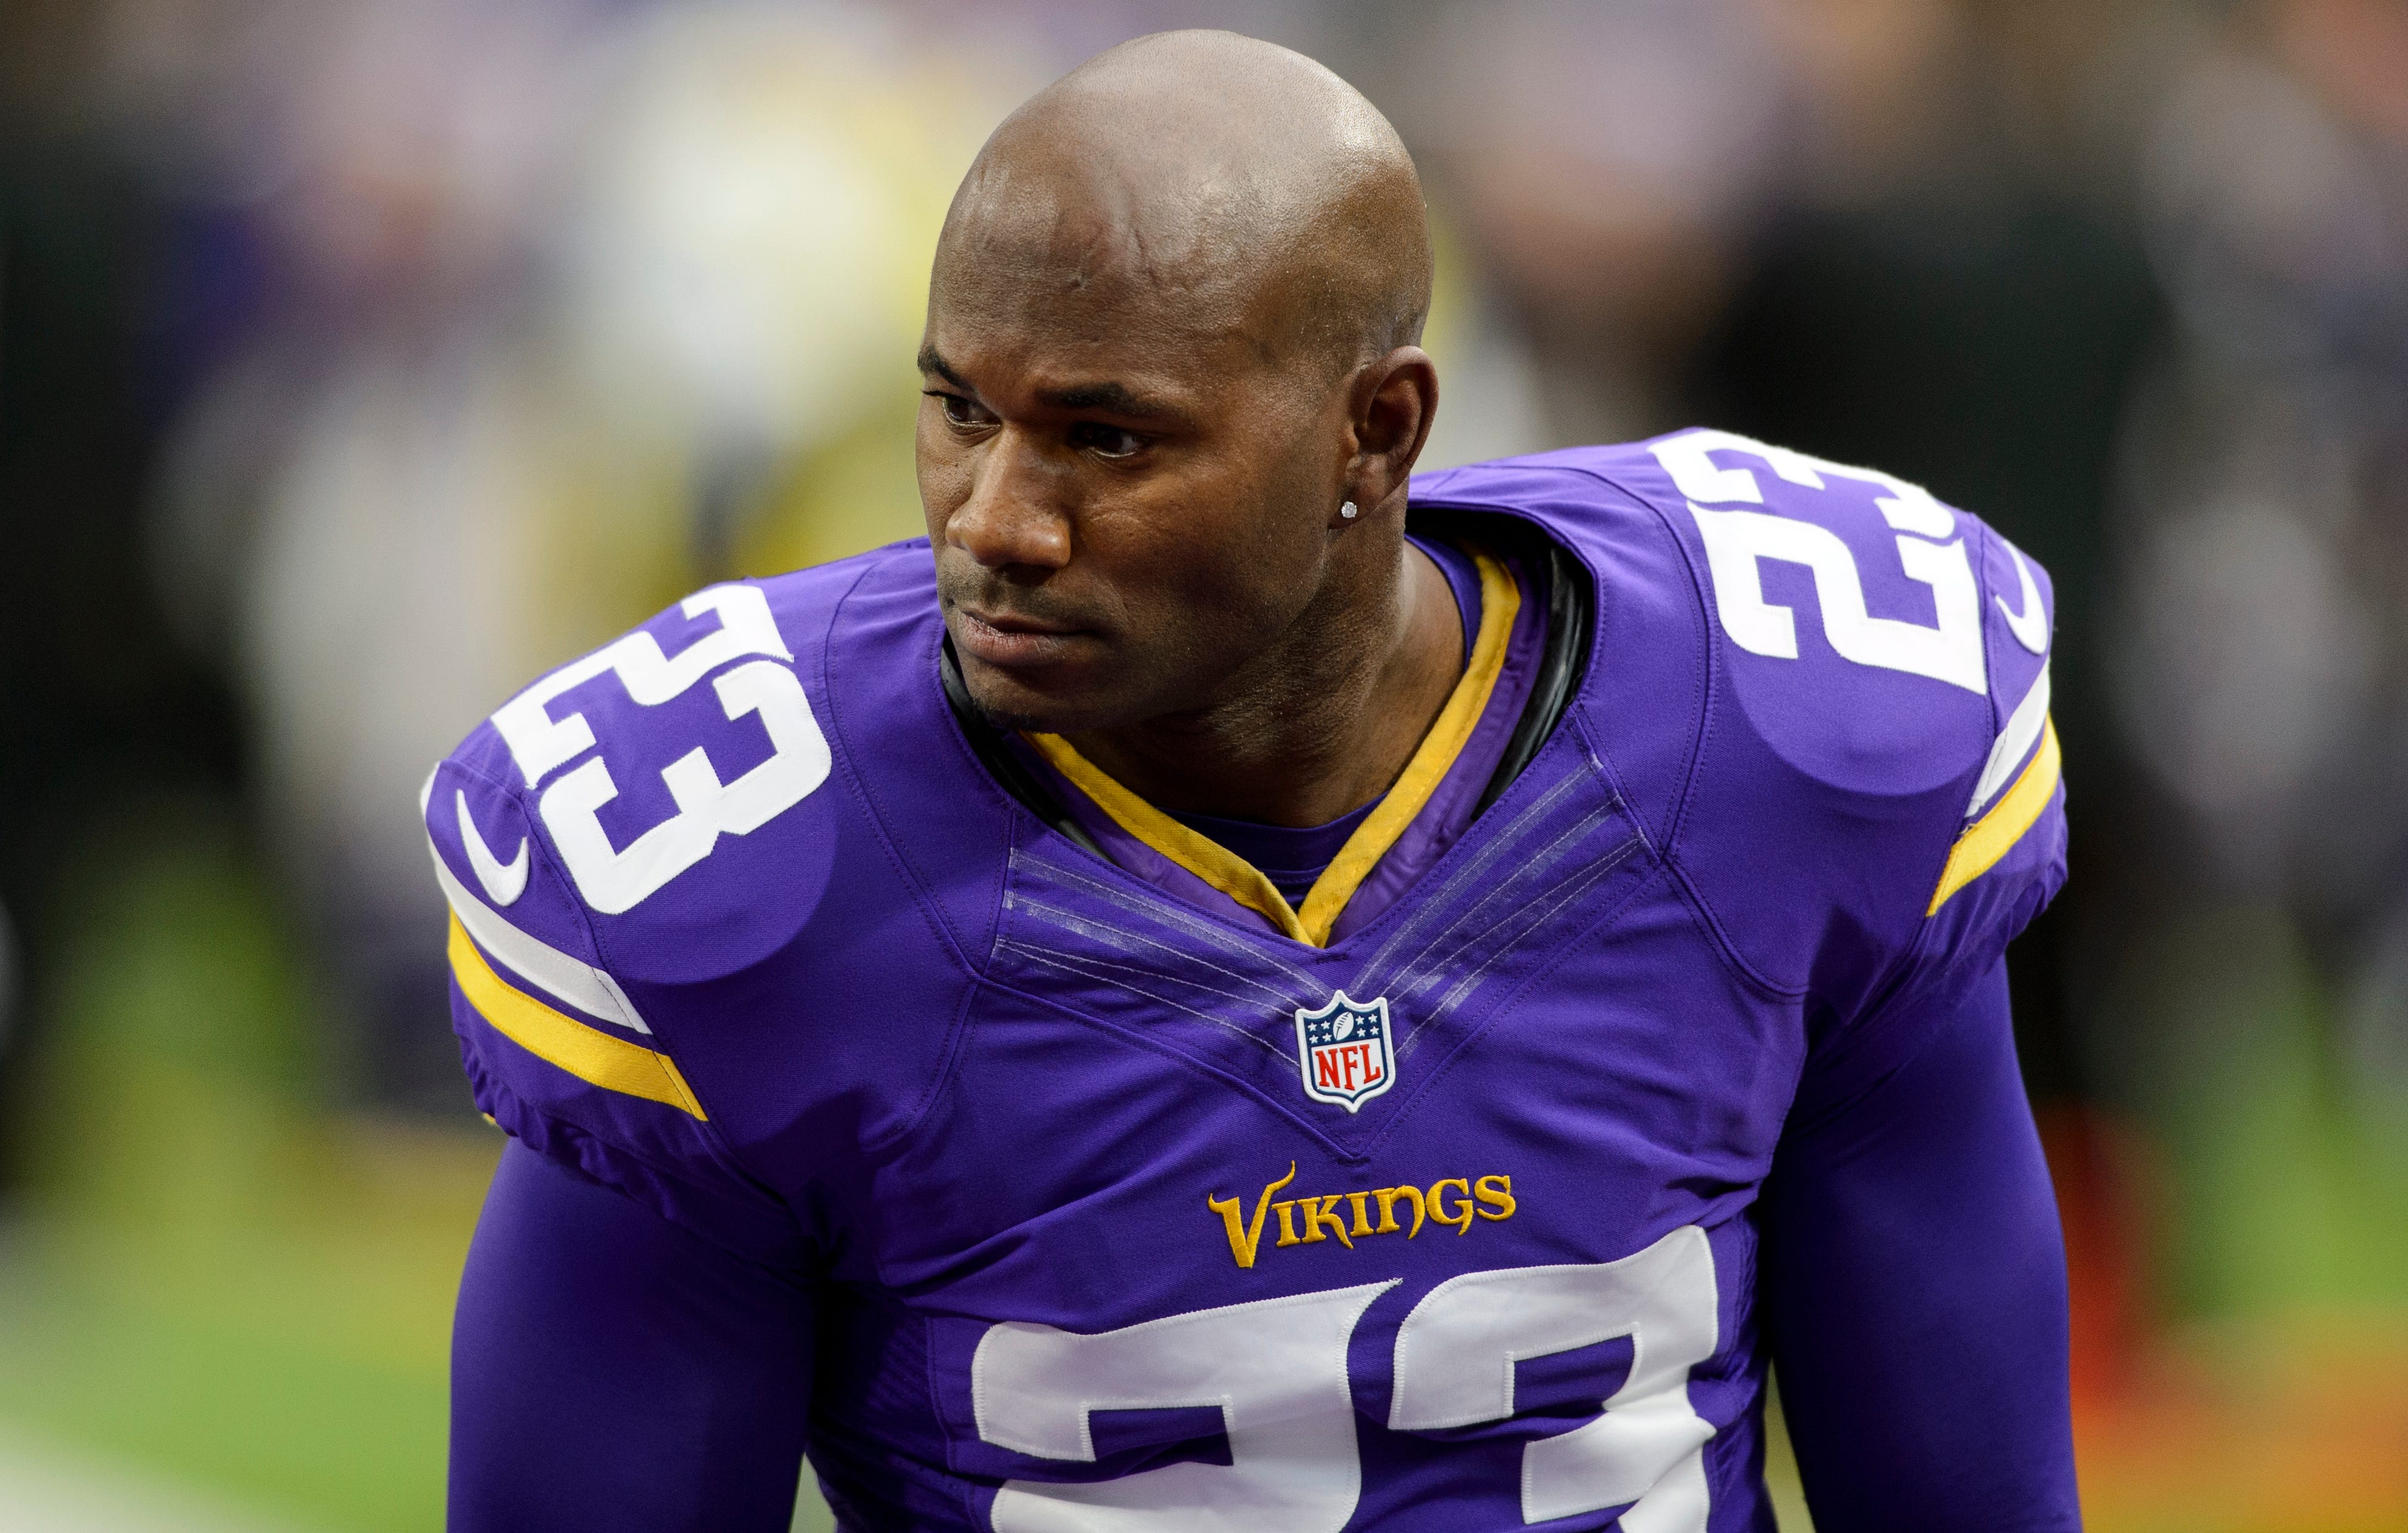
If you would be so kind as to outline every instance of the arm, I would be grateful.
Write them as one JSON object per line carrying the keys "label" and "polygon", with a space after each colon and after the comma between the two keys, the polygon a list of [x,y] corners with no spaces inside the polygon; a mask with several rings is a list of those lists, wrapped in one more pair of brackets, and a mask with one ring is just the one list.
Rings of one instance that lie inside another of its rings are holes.
{"label": "arm", "polygon": [[453,1334],[449,1525],[453,1533],[608,1533],[611,1530],[784,1533],[791,1520],[805,1439],[811,1358],[810,1295],[795,1281],[739,1259],[620,1194],[510,1140],[493,1182],[464,1272]]}
{"label": "arm", "polygon": [[1877,1074],[1851,1068],[1846,1086],[1809,1072],[1766,1191],[1764,1306],[1784,1410],[1813,1513],[1823,1533],[2042,1533],[2080,1527],[2069,1419],[2067,1285],[2061,1236],[2047,1171],[2015,1063],[2005,969],[2000,962],[1947,1014],[1890,1032],[1926,1040],[1911,1054]]}

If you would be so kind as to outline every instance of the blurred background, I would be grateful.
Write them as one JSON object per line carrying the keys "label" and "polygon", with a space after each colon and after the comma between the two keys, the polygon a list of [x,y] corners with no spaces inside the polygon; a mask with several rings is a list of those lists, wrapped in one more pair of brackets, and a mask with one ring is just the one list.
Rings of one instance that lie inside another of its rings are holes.
{"label": "blurred background", "polygon": [[1431,340],[1447,388],[1427,467],[1707,422],[1921,480],[2045,561],[2058,589],[2057,711],[2072,787],[2074,882],[2013,956],[2024,1061],[2060,1190],[2074,1282],[2077,1427],[2089,1525],[2101,1533],[2342,1533],[2408,1528],[2408,4],[2399,0],[1380,0],[830,5],[634,0],[10,0],[0,11],[0,1529],[402,1530],[438,1526],[451,1293],[497,1141],[470,1107],[443,1010],[442,914],[413,811],[420,775],[513,687],[708,581],[831,558],[914,531],[912,359],[928,257],[946,197],[989,127],[1033,87],[1114,40],[1171,25],[1225,24],[1312,52],[1385,108],[1422,160],[1443,247]]}

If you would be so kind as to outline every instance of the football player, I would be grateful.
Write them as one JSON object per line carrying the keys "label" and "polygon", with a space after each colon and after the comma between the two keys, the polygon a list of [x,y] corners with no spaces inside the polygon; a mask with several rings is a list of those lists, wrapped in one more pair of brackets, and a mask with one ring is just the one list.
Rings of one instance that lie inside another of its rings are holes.
{"label": "football player", "polygon": [[713,586],[509,700],[432,775],[424,811],[452,923],[456,1025],[478,1101],[510,1136],[465,1274],[453,1346],[455,1529],[782,1529],[805,1450],[846,1528],[1049,1532],[1623,1527],[1628,1533],[1768,1529],[1762,1418],[1770,1369],[1826,1531],[2075,1528],[2061,1241],[2011,1040],[2001,952],[2064,875],[2058,749],[2048,717],[2049,587],[2009,542],[1913,484],[1709,430],[1409,477],[1439,393],[1419,336],[1431,266],[1415,170],[1385,119],[1318,65],[1224,33],[1125,44],[1046,89],[996,132],[960,188],[935,256],[917,452],[929,538],[773,579]]}

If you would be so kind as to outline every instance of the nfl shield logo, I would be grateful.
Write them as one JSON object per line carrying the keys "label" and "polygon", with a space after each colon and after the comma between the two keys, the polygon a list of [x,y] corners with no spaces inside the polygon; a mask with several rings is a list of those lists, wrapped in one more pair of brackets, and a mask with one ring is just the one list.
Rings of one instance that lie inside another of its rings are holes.
{"label": "nfl shield logo", "polygon": [[1296,1011],[1300,1066],[1306,1093],[1312,1099],[1343,1106],[1352,1114],[1365,1102],[1386,1092],[1395,1080],[1395,1062],[1389,1035],[1388,1005],[1384,996],[1368,1003],[1355,1003],[1340,990],[1322,1009]]}

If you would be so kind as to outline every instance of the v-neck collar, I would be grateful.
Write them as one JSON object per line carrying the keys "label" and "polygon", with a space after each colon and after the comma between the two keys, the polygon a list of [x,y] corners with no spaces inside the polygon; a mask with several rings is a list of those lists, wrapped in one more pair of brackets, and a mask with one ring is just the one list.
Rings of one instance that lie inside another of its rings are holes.
{"label": "v-neck collar", "polygon": [[1299,908],[1292,905],[1259,868],[1142,799],[1090,761],[1059,735],[1031,732],[1023,737],[1054,771],[1141,845],[1239,904],[1264,917],[1283,934],[1308,947],[1326,947],[1348,905],[1381,861],[1423,813],[1485,717],[1504,670],[1522,600],[1521,586],[1502,561],[1472,547],[1481,580],[1481,615],[1469,661],[1436,721],[1379,807],[1361,824],[1316,881]]}

